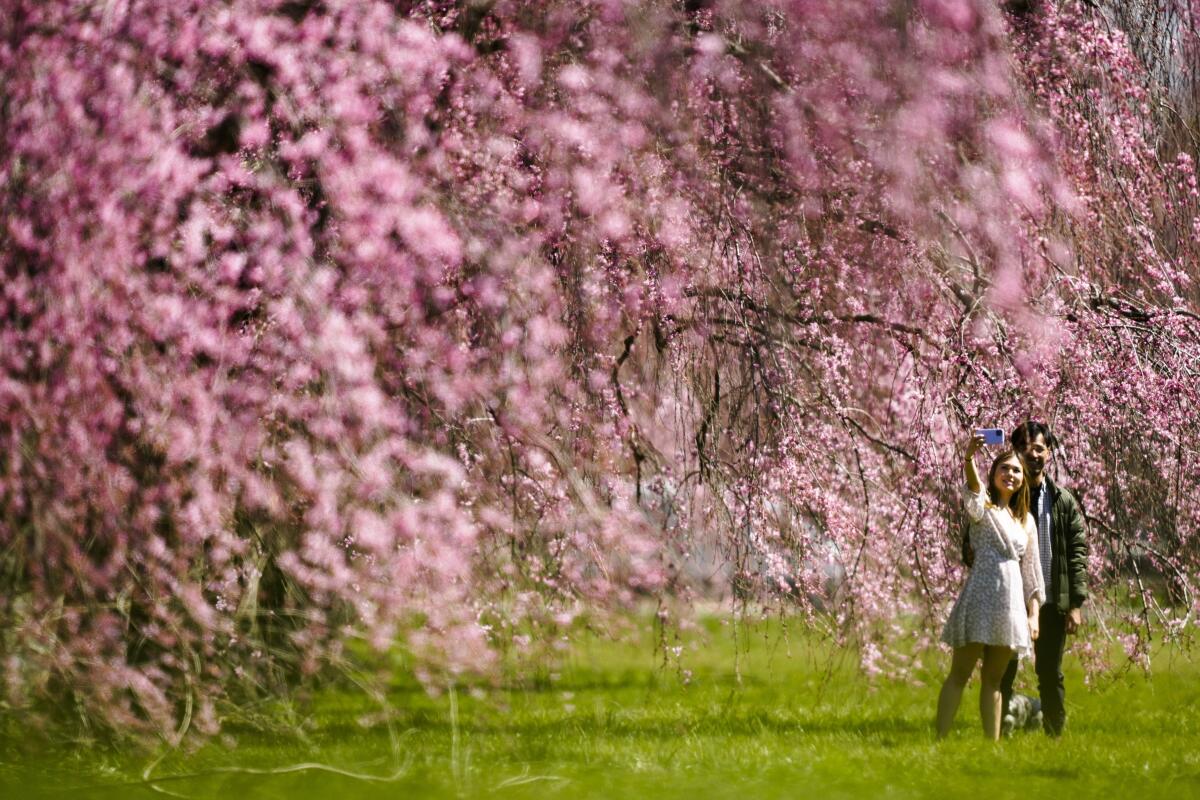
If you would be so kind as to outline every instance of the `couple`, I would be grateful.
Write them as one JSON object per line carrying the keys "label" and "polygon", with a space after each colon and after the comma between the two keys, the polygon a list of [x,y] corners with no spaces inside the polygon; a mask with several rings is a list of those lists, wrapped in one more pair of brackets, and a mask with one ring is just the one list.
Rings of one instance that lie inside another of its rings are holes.
{"label": "couple", "polygon": [[1034,652],[1045,732],[1057,737],[1065,726],[1064,686],[1061,668],[1066,636],[1081,625],[1081,607],[1086,598],[1086,546],[1082,511],[1072,493],[1056,485],[1043,473],[1057,441],[1044,423],[1028,421],[1018,426],[1010,436],[1011,447],[994,458],[983,487],[975,468],[974,455],[984,443],[983,435],[974,435],[967,445],[964,468],[966,483],[964,495],[968,526],[963,555],[972,569],[942,632],[942,640],[953,648],[952,666],[939,695],[937,714],[938,738],[948,735],[967,682],[982,657],[980,707],[985,737],[999,740],[1003,715],[1007,714],[1019,657]]}

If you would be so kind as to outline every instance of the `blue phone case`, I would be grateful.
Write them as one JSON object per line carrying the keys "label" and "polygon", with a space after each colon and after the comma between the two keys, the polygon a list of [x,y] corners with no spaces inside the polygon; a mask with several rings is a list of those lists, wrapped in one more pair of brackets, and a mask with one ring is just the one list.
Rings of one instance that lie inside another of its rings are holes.
{"label": "blue phone case", "polygon": [[991,445],[1002,444],[1004,441],[1004,433],[1002,429],[996,428],[986,428],[984,429],[978,429],[976,432],[984,437],[985,443]]}

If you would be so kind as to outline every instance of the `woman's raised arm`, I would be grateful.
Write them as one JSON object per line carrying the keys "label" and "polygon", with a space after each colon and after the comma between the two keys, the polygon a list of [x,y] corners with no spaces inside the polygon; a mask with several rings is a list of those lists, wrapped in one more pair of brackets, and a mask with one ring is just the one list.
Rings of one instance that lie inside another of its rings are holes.
{"label": "woman's raised arm", "polygon": [[979,493],[981,489],[981,484],[974,461],[975,454],[985,442],[982,435],[974,433],[967,444],[964,460],[964,471],[967,488],[973,493]]}

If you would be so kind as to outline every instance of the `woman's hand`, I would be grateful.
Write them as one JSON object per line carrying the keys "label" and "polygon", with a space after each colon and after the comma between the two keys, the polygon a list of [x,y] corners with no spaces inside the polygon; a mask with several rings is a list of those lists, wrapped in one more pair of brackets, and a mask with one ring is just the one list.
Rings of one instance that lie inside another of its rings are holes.
{"label": "woman's hand", "polygon": [[1030,637],[1032,641],[1037,641],[1039,634],[1039,615],[1035,612],[1028,617],[1029,628],[1030,632]]}
{"label": "woman's hand", "polygon": [[970,459],[985,445],[985,439],[983,435],[978,433],[973,433],[966,447],[965,458]]}

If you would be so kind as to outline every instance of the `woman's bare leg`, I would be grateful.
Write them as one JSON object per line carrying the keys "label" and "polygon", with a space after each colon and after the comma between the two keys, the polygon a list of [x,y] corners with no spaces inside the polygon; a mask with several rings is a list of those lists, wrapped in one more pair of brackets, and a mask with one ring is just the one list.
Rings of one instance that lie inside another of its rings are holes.
{"label": "woman's bare leg", "polygon": [[1002,701],[1000,685],[1005,671],[1014,653],[1010,648],[986,646],[983,652],[983,663],[981,671],[980,710],[985,737],[997,742],[1000,738]]}
{"label": "woman's bare leg", "polygon": [[951,669],[941,688],[938,701],[936,726],[938,739],[945,737],[951,729],[965,687],[984,649],[982,644],[970,643],[953,651]]}

